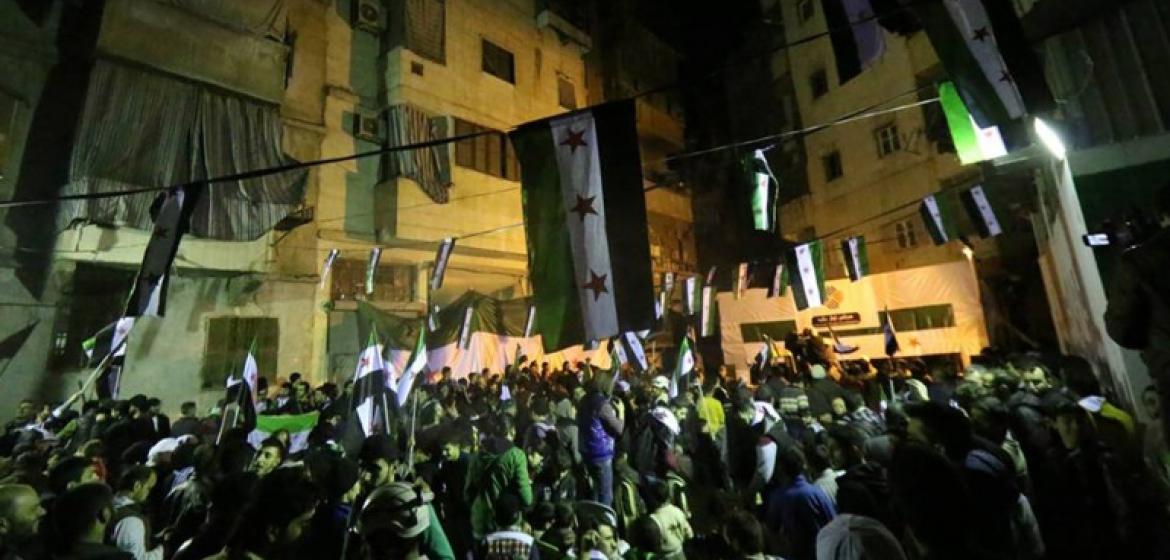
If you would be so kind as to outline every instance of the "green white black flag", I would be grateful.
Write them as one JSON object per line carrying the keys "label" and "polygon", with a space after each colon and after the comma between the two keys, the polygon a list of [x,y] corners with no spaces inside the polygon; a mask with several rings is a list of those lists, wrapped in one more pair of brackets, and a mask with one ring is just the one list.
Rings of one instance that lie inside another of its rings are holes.
{"label": "green white black flag", "polygon": [[953,213],[948,200],[934,194],[925,198],[920,205],[919,211],[929,235],[935,245],[943,245],[956,237],[956,231]]}
{"label": "green white black flag", "polygon": [[863,278],[869,274],[869,267],[866,244],[863,236],[855,236],[843,240],[841,244],[843,259],[847,274],[851,281],[856,282]]}
{"label": "green white black flag", "polygon": [[684,337],[681,342],[675,368],[674,367],[668,388],[669,395],[672,399],[678,397],[680,390],[680,386],[684,382],[684,378],[694,372],[696,364],[695,354],[693,350],[693,346],[689,337]]}
{"label": "green white black flag", "polygon": [[700,332],[699,336],[704,337],[713,336],[716,332],[716,292],[715,281],[716,267],[712,267],[707,276],[701,291],[700,318]]}
{"label": "green white black flag", "polygon": [[761,231],[775,231],[776,222],[778,185],[762,149],[754,151],[746,165],[751,182],[750,186],[751,190],[750,197],[754,229]]}
{"label": "green white black flag", "polygon": [[796,273],[791,274],[794,301],[798,310],[803,310],[824,305],[825,297],[825,283],[823,249],[821,241],[813,241],[795,247],[789,256],[788,267]]}
{"label": "green white black flag", "polygon": [[437,253],[430,280],[430,288],[433,292],[441,288],[449,260],[455,244],[455,239],[451,237],[441,240]]}
{"label": "green white black flag", "polygon": [[374,294],[376,281],[376,273],[379,263],[382,251],[382,247],[374,247],[371,250],[367,264],[365,280],[365,289],[366,295]]}
{"label": "green white black flag", "polygon": [[143,259],[123,316],[132,317],[147,315],[164,316],[170,271],[182,238],[189,228],[192,216],[206,188],[206,184],[190,184],[173,188],[160,195],[152,235],[144,252]]}
{"label": "green white black flag", "polygon": [[410,357],[397,383],[395,391],[398,407],[404,406],[417,377],[427,368],[426,332],[420,326],[418,336]]}
{"label": "green white black flag", "polygon": [[783,262],[774,266],[772,280],[769,286],[768,294],[768,298],[782,297],[785,294],[788,282],[788,270]]}
{"label": "green white black flag", "polygon": [[955,148],[961,163],[965,165],[972,164],[1006,155],[1008,151],[998,126],[981,127],[972,117],[954,84],[950,82],[945,82],[939,85],[939,97]]}
{"label": "green white black flag", "polygon": [[700,302],[701,294],[698,287],[699,277],[691,276],[684,281],[684,301],[687,315],[692,316],[696,314],[701,306]]}
{"label": "green white black flag", "polygon": [[986,238],[999,236],[1003,230],[993,207],[989,201],[982,186],[976,186],[960,194],[960,199],[971,221],[975,226],[981,237]]}
{"label": "green white black flag", "polygon": [[589,340],[605,340],[622,332],[649,328],[654,322],[654,293],[634,103],[630,100],[612,103],[522,125],[510,135],[521,165],[523,200],[533,298],[540,309],[536,329],[542,336],[546,350],[557,350]]}

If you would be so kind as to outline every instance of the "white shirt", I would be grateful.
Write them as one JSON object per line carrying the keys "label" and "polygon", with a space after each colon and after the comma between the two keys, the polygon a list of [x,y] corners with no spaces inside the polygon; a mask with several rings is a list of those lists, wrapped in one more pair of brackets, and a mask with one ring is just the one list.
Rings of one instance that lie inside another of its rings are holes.
{"label": "white shirt", "polygon": [[[129,516],[118,522],[111,535],[112,544],[121,550],[130,554],[137,560],[163,560],[163,548],[159,546],[147,551],[146,546],[148,537],[144,524],[140,518],[133,516]],[[114,501],[115,507],[133,505],[133,501],[124,496],[116,496]]]}

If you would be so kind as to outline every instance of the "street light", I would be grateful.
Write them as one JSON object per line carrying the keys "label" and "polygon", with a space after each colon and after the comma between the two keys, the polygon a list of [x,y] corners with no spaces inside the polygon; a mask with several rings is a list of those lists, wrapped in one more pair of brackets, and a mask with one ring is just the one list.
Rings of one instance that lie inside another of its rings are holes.
{"label": "street light", "polygon": [[1067,150],[1059,134],[1049,125],[1043,120],[1039,118],[1034,118],[1034,131],[1041,142],[1054,157],[1062,161],[1066,158]]}

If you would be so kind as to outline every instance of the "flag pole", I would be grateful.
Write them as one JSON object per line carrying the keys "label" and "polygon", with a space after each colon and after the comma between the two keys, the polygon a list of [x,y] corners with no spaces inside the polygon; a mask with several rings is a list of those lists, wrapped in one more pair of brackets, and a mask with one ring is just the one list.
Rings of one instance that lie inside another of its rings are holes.
{"label": "flag pole", "polygon": [[109,366],[112,359],[118,350],[126,344],[125,338],[119,345],[119,348],[112,349],[102,360],[91,373],[76,393],[72,395],[54,411],[56,415],[70,408],[74,402],[83,396],[85,391],[91,386],[105,369]]}
{"label": "flag pole", "polygon": [[410,427],[410,436],[408,442],[408,472],[413,473],[416,439],[416,424],[418,405],[418,394],[412,394],[413,398]]}

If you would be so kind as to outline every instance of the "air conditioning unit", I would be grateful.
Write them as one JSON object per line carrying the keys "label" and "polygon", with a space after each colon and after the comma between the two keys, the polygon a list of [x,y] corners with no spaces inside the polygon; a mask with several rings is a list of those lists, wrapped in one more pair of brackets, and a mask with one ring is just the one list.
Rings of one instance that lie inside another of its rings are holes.
{"label": "air conditioning unit", "polygon": [[353,0],[353,26],[359,29],[374,33],[380,32],[384,29],[383,20],[383,7],[382,0]]}
{"label": "air conditioning unit", "polygon": [[354,113],[353,122],[353,135],[360,139],[375,143],[382,143],[382,123],[378,114],[371,111],[363,111],[359,110]]}

